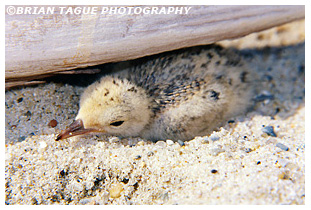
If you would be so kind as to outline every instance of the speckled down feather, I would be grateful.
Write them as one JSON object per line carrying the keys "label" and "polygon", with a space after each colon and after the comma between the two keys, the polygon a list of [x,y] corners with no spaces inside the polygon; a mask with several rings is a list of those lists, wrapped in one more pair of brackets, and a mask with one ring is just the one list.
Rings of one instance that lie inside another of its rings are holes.
{"label": "speckled down feather", "polygon": [[138,136],[152,140],[158,139],[187,140],[199,135],[207,135],[232,117],[243,113],[254,104],[251,98],[254,93],[254,77],[241,56],[235,51],[231,49],[224,49],[215,45],[211,45],[204,48],[195,48],[177,51],[165,56],[161,55],[137,66],[128,68],[104,77],[87,88],[81,98],[79,112],[76,118],[79,122],[79,134],[67,129],[58,136],[58,140],[80,134],[91,133],[101,133],[123,137]]}

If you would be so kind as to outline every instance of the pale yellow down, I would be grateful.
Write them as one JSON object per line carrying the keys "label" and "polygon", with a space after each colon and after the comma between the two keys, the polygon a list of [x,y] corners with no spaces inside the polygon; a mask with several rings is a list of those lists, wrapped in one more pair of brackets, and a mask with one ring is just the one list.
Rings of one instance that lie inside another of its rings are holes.
{"label": "pale yellow down", "polygon": [[102,78],[97,82],[87,87],[81,98],[80,109],[76,118],[82,120],[85,129],[96,129],[107,135],[114,135],[122,137],[141,137],[151,140],[171,139],[175,141],[179,140],[189,140],[196,136],[201,136],[209,134],[231,118],[247,111],[253,103],[251,99],[254,93],[252,79],[254,79],[243,60],[236,52],[212,46],[207,49],[196,49],[169,56],[161,57],[146,63],[136,68],[130,68]]}
{"label": "pale yellow down", "polygon": [[[126,80],[122,83],[120,80],[109,77],[103,77],[100,81],[93,84],[88,87],[83,94],[80,100],[80,109],[76,119],[82,119],[85,128],[95,128],[112,135],[133,136],[137,136],[149,121],[152,113],[148,107],[150,104],[150,99],[146,96],[145,92],[142,88],[134,87],[138,92],[130,91],[134,86]],[[117,121],[124,121],[123,125],[116,127],[109,124]]]}

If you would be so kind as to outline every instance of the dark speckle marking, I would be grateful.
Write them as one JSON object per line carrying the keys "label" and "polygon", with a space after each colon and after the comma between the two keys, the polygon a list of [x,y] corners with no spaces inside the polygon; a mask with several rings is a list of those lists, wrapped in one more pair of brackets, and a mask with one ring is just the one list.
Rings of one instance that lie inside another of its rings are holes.
{"label": "dark speckle marking", "polygon": [[214,56],[210,53],[207,53],[207,57],[210,59],[214,58],[212,57]]}
{"label": "dark speckle marking", "polygon": [[201,68],[206,68],[207,67],[206,63],[205,63],[201,65]]}
{"label": "dark speckle marking", "polygon": [[246,75],[249,73],[245,72],[242,72],[240,75],[240,78],[241,82],[244,82],[242,83],[246,82]]}
{"label": "dark speckle marking", "polygon": [[219,98],[220,93],[213,90],[209,91],[211,92],[211,96],[209,97],[211,97],[215,100],[218,100]]}
{"label": "dark speckle marking", "polygon": [[133,87],[129,88],[127,91],[133,92],[137,92],[137,90]]}
{"label": "dark speckle marking", "polygon": [[219,64],[222,62],[218,61],[214,63],[217,65],[221,65]]}
{"label": "dark speckle marking", "polygon": [[119,84],[114,80],[113,79],[113,84],[117,86],[119,86]]}
{"label": "dark speckle marking", "polygon": [[107,96],[109,94],[109,90],[106,88],[105,87],[106,93],[104,93],[104,96]]}
{"label": "dark speckle marking", "polygon": [[227,66],[239,66],[237,65],[241,62],[240,61],[236,59],[234,60],[227,60],[225,64]]}
{"label": "dark speckle marking", "polygon": [[111,96],[110,101],[114,101],[113,96],[112,98]]}

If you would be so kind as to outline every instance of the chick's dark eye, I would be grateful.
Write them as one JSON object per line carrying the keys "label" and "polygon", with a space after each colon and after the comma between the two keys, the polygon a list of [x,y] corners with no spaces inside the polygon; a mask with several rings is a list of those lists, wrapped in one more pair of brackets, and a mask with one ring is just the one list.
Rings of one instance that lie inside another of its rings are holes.
{"label": "chick's dark eye", "polygon": [[112,126],[119,126],[123,124],[125,122],[123,121],[116,121],[109,124]]}

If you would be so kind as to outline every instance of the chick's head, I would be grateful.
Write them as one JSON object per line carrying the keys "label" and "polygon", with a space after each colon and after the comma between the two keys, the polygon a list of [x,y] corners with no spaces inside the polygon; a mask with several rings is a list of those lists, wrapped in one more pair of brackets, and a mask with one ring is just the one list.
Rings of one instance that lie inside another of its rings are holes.
{"label": "chick's head", "polygon": [[122,80],[111,77],[104,77],[99,81],[89,86],[82,95],[80,102],[80,108],[76,120],[81,120],[85,129],[101,132],[112,135],[129,136],[137,136],[149,122],[152,112],[150,108],[150,100],[146,93],[143,89],[132,84],[128,81],[123,79]]}

